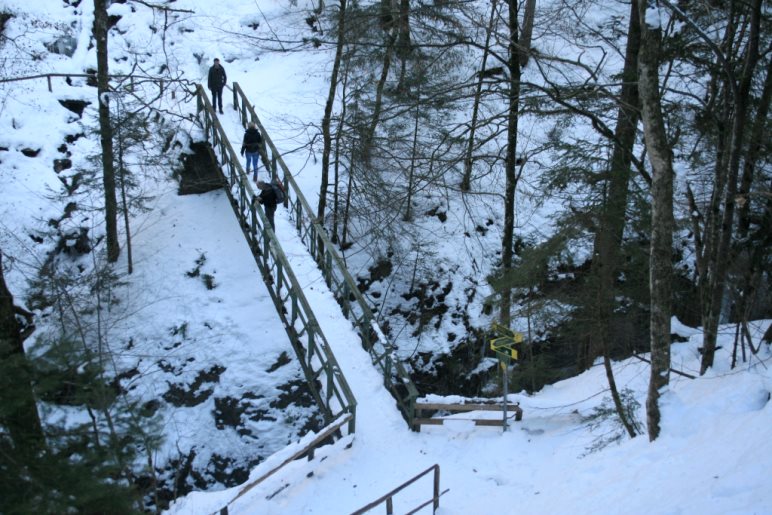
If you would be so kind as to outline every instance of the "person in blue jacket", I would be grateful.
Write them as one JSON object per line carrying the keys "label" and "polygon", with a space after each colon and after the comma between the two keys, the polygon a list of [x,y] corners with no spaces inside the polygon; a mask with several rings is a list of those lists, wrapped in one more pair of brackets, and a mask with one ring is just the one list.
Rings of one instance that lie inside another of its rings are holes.
{"label": "person in blue jacket", "polygon": [[249,122],[248,127],[245,132],[243,139],[241,150],[241,154],[242,156],[246,155],[246,173],[249,174],[251,168],[253,175],[253,181],[257,183],[257,176],[259,157],[259,152],[262,141],[262,138],[255,122]]}

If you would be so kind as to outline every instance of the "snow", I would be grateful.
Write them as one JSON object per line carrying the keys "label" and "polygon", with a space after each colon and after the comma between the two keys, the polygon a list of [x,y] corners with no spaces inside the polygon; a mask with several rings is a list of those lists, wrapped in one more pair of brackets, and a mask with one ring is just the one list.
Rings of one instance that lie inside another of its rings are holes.
{"label": "snow", "polygon": [[[772,489],[767,485],[772,464],[772,370],[772,352],[767,344],[736,368],[730,368],[734,328],[723,327],[715,367],[697,380],[671,373],[669,386],[661,393],[662,435],[652,443],[644,435],[628,440],[611,418],[593,426],[586,418],[609,402],[605,372],[599,363],[580,376],[547,387],[532,396],[519,392],[508,396],[524,410],[523,421],[510,423],[509,429],[473,426],[472,414],[456,415],[442,426],[427,426],[417,433],[409,430],[376,369],[293,229],[286,210],[279,208],[276,217],[278,237],[358,402],[355,433],[317,450],[313,459],[295,460],[235,500],[245,486],[191,493],[175,502],[168,514],[210,514],[228,504],[230,514],[333,514],[353,512],[435,464],[440,469],[440,514],[563,513],[772,514]],[[316,435],[296,435],[296,419],[313,416],[305,411],[276,413],[282,421],[252,423],[253,437],[245,438],[211,423],[215,400],[250,392],[270,400],[279,394],[277,386],[303,377],[224,191],[180,197],[172,180],[160,177],[153,185],[152,209],[132,221],[135,272],[121,293],[123,302],[111,329],[121,343],[131,334],[132,347],[115,347],[118,369],[136,369],[155,380],[135,380],[126,385],[139,398],[150,400],[162,395],[171,379],[159,370],[159,361],[177,369],[176,382],[191,384],[200,370],[190,363],[224,367],[207,400],[196,409],[164,410],[166,442],[157,459],[173,458],[177,449],[197,449],[200,464],[216,453],[248,463],[259,448],[269,457],[250,472],[250,481],[265,475]],[[259,35],[271,30],[286,35],[302,25],[304,6],[292,7],[281,1],[250,2],[178,0],[173,8],[196,11],[181,18],[165,44],[175,44],[174,63],[191,80],[203,80],[213,57],[222,57],[230,82],[239,81],[312,206],[317,201],[319,165],[301,147],[306,136],[301,124],[322,119],[330,50],[272,53],[266,40],[253,44],[236,33],[249,33],[248,25],[260,22]],[[0,240],[10,291],[22,293],[49,244],[33,245],[28,237],[62,212],[49,197],[62,186],[50,165],[63,138],[94,124],[95,104],[89,105],[82,120],[60,107],[57,98],[95,99],[95,91],[76,80],[72,89],[57,81],[51,94],[42,79],[1,85],[0,152]],[[38,64],[40,71],[80,73],[95,62],[94,50],[86,50],[92,15],[88,1],[75,9],[45,1],[5,0],[6,9],[72,27],[80,44],[72,59],[54,55]],[[157,69],[164,53],[159,36],[151,36],[146,27],[161,22],[145,6],[113,4],[110,13],[124,15],[117,28],[127,34],[111,38],[111,57],[141,58],[147,70]],[[614,363],[617,385],[638,401],[637,420],[644,427],[649,365],[633,358]],[[674,320],[673,331],[689,340],[672,346],[672,368],[698,376],[702,333]],[[404,513],[432,497],[431,473],[394,497],[395,513]],[[86,154],[98,152],[98,141],[91,135],[71,144],[73,171],[86,166]],[[226,90],[226,114],[219,117],[237,147],[242,131]],[[22,36],[18,43],[39,51],[50,32]],[[217,286],[210,291],[199,277],[186,276],[204,256],[199,274],[209,274]],[[750,327],[756,343],[771,321],[758,321]],[[99,220],[78,214],[71,227],[87,222],[99,233]],[[426,394],[425,402],[457,402],[463,399]],[[266,373],[283,352],[291,357],[290,363]],[[35,159],[21,154],[24,148],[42,149]],[[449,240],[443,251],[449,257],[458,253]],[[169,330],[185,328],[182,336],[168,337]],[[251,407],[268,409],[258,398]]]}
{"label": "snow", "polygon": [[[364,416],[350,449],[344,449],[345,441],[321,452],[312,462],[301,461],[251,490],[229,506],[229,513],[348,513],[360,508],[435,463],[441,467],[441,490],[450,489],[441,499],[439,514],[494,513],[772,513],[772,497],[765,484],[772,448],[767,434],[772,418],[769,396],[771,384],[767,366],[758,361],[748,370],[716,374],[693,380],[674,375],[661,403],[663,415],[662,436],[652,444],[643,436],[588,454],[594,435],[581,419],[604,393],[604,373],[599,366],[581,376],[546,388],[531,398],[520,394],[509,397],[522,405],[525,417],[508,430],[475,427],[465,422],[426,428],[415,434],[389,419],[371,424]],[[178,503],[170,513],[212,513],[238,494],[239,488],[224,492],[192,494]],[[622,388],[633,388],[640,400],[648,379],[648,368],[643,362],[630,360],[616,363],[617,380]],[[403,513],[431,497],[431,475],[395,497],[395,513]],[[375,401],[359,383],[359,375],[344,367],[363,408]],[[679,353],[694,352],[694,344],[675,344]],[[268,463],[253,472],[255,477]]]}

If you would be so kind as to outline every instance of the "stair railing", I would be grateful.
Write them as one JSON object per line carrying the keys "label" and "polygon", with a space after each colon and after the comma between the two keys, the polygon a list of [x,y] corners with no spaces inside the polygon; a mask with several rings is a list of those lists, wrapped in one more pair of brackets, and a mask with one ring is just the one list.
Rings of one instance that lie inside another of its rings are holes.
{"label": "stair railing", "polygon": [[364,347],[369,352],[374,363],[380,367],[384,380],[384,385],[394,397],[400,410],[412,429],[415,412],[415,403],[419,393],[404,365],[398,358],[393,346],[382,332],[369,305],[362,295],[331,240],[298,186],[279,152],[274,145],[239,84],[233,82],[233,104],[245,128],[249,122],[254,122],[260,131],[264,142],[261,158],[273,177],[279,177],[285,186],[286,194],[285,205],[289,210],[299,235],[322,271],[325,281],[340,305],[344,314],[357,328]]}
{"label": "stair railing", "polygon": [[[348,432],[353,434],[355,427],[356,401],[331,349],[272,229],[260,204],[254,201],[255,194],[239,160],[212,108],[211,103],[203,87],[197,86],[197,112],[220,168],[232,206],[276,308],[304,372],[308,385],[320,408],[327,424],[346,413],[352,414],[348,424]],[[321,381],[321,389],[316,383]]]}

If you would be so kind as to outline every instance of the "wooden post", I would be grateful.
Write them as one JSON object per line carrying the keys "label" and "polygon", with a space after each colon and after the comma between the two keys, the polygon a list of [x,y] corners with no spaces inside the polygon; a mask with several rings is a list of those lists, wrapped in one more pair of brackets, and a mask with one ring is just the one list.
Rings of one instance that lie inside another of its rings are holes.
{"label": "wooden post", "polygon": [[51,76],[50,74],[46,76],[47,78],[48,88],[49,92],[52,92],[52,85]]}

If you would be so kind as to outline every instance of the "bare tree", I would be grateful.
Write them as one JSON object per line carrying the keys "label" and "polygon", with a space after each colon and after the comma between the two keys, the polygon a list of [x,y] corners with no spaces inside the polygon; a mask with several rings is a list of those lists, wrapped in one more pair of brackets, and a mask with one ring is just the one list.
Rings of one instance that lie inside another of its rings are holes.
{"label": "bare tree", "polygon": [[653,172],[652,191],[652,208],[650,258],[650,284],[651,304],[650,325],[651,371],[647,401],[647,421],[649,437],[652,442],[660,435],[660,412],[658,402],[661,388],[669,384],[672,257],[672,241],[674,225],[673,210],[673,178],[672,151],[667,138],[660,96],[658,64],[661,41],[661,28],[652,24],[647,18],[647,1],[640,1],[638,10],[641,27],[641,39],[638,68],[639,74],[639,90],[646,147]]}
{"label": "bare tree", "polygon": [[738,193],[741,166],[744,159],[752,168],[757,155],[747,152],[746,141],[752,124],[747,123],[751,108],[750,99],[756,68],[760,58],[759,44],[760,40],[762,0],[754,0],[745,6],[730,2],[729,19],[724,33],[725,48],[721,49],[684,13],[668,1],[664,2],[672,11],[684,19],[711,48],[720,65],[717,79],[720,107],[718,115],[719,131],[712,192],[703,212],[691,196],[692,209],[699,230],[699,217],[704,221],[700,233],[703,237],[697,240],[697,264],[704,335],[701,375],[705,373],[713,364],[722,307],[724,302],[727,276],[732,257],[731,246],[734,239],[736,198]]}
{"label": "bare tree", "polygon": [[332,115],[338,84],[338,78],[345,39],[346,0],[340,0],[338,12],[338,32],[336,44],[336,51],[332,70],[330,78],[330,85],[325,107],[322,123],[323,144],[322,167],[322,171],[320,183],[320,192],[317,213],[319,221],[324,220],[329,184],[329,179],[330,157],[332,149],[332,138],[330,130]]}
{"label": "bare tree", "polygon": [[460,187],[462,191],[469,191],[471,188],[471,181],[473,161],[473,154],[475,143],[475,136],[478,123],[479,109],[482,96],[482,90],[485,79],[488,74],[487,67],[487,62],[490,52],[490,45],[498,10],[497,0],[492,0],[491,4],[489,21],[485,31],[485,41],[483,47],[483,52],[481,65],[478,74],[473,101],[472,112],[472,117],[469,126],[469,131],[466,155],[464,163],[464,173]]}
{"label": "bare tree", "polygon": [[107,255],[109,263],[117,261],[120,253],[117,228],[117,204],[112,129],[110,121],[109,95],[108,33],[109,23],[107,9],[108,0],[94,0],[94,20],[93,33],[96,41],[97,57],[97,89],[99,100],[99,114],[100,136],[102,151],[103,183],[104,189],[106,232]]}
{"label": "bare tree", "polygon": [[[615,281],[619,272],[623,234],[626,223],[626,213],[633,147],[636,140],[636,131],[639,118],[637,76],[638,55],[640,43],[640,26],[637,9],[637,0],[632,0],[625,60],[615,133],[616,140],[609,165],[609,174],[607,190],[596,234],[592,268],[598,294],[595,302],[597,331],[596,338],[604,358],[604,365],[612,396],[617,412],[630,437],[634,437],[636,433],[625,412],[616,384],[610,362],[611,321],[615,310]],[[594,353],[590,352],[588,357],[594,358]]]}
{"label": "bare tree", "polygon": [[[512,268],[514,253],[515,205],[515,196],[518,178],[517,169],[517,136],[519,116],[521,67],[520,63],[519,42],[519,26],[516,0],[508,0],[508,18],[509,42],[507,68],[509,76],[507,123],[507,135],[505,163],[504,220],[502,239],[502,273],[506,274]],[[510,322],[511,298],[511,291],[506,287],[501,294],[500,320],[502,324],[508,327]]]}

